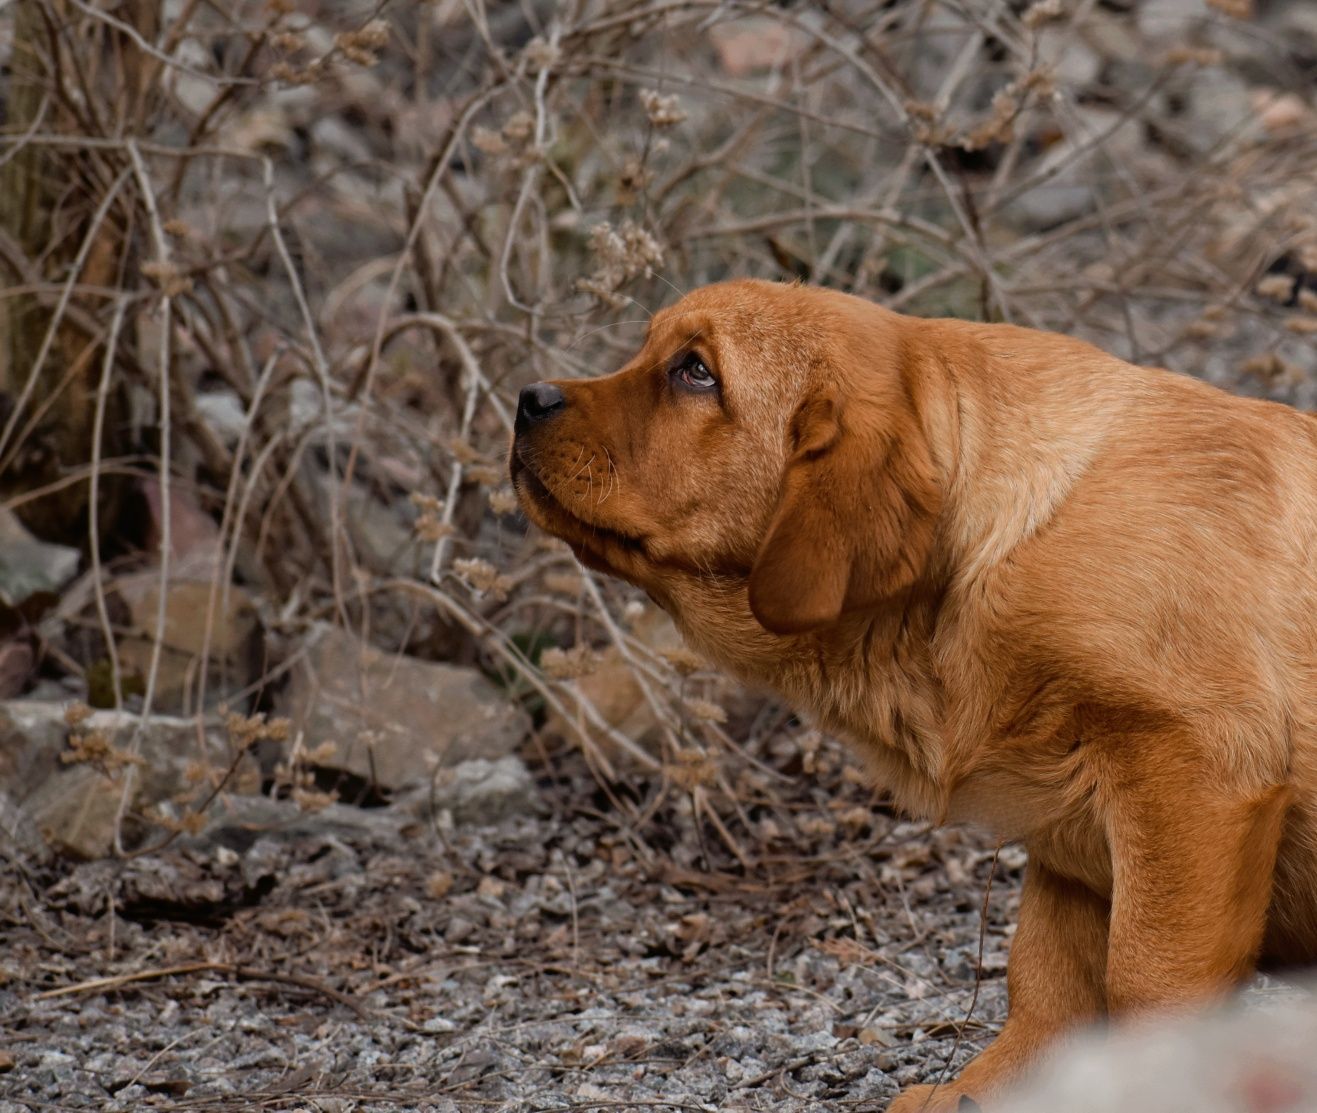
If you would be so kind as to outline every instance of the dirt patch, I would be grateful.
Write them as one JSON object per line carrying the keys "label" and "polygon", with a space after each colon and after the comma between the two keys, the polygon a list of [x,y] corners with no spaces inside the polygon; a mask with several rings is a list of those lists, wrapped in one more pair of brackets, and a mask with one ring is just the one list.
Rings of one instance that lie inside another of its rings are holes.
{"label": "dirt patch", "polygon": [[[60,867],[5,862],[0,1039],[14,1063],[0,1078],[0,1111],[34,1108],[552,1110],[557,1109],[878,1110],[901,1085],[938,1076],[950,1056],[959,1063],[985,1042],[1005,1011],[1004,968],[1022,857],[1007,849],[993,867],[993,847],[965,834],[901,822],[872,801],[840,754],[826,747],[813,776],[767,760],[748,777],[775,781],[772,800],[745,784],[746,827],[759,841],[738,841],[743,865],[714,830],[695,826],[688,794],[642,778],[624,786],[649,820],[641,827],[628,820],[576,757],[565,755],[537,768],[543,810],[487,827],[456,829],[402,806],[279,816],[274,803],[264,826],[218,819],[206,833],[154,856]],[[994,872],[980,962],[980,910],[989,873]],[[973,1019],[957,1043],[981,965],[982,980]]]}

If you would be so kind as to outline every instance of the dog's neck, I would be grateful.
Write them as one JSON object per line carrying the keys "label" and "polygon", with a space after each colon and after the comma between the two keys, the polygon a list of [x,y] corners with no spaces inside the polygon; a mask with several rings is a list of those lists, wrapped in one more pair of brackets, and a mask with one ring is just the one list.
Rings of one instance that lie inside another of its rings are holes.
{"label": "dog's neck", "polygon": [[940,526],[940,552],[950,585],[967,585],[1003,561],[1013,548],[1027,541],[1048,523],[1097,456],[1101,446],[1131,404],[1130,379],[1146,373],[1078,341],[1062,337],[1040,354],[1032,332],[995,327],[989,340],[982,326],[961,322],[937,322],[943,331],[925,340],[931,347],[921,378],[933,384],[920,408],[921,415],[938,414],[938,407],[954,406],[954,418],[924,418],[935,452],[951,460]]}
{"label": "dog's neck", "polygon": [[936,600],[921,595],[875,613],[839,623],[826,631],[785,637],[769,633],[752,617],[744,584],[730,579],[687,581],[665,603],[689,643],[716,664],[752,687],[772,690],[824,729],[850,740],[872,766],[878,785],[889,791],[899,808],[922,817],[937,818],[945,814],[952,776],[945,766],[946,748],[943,735],[943,693],[931,664],[932,635],[936,616]]}

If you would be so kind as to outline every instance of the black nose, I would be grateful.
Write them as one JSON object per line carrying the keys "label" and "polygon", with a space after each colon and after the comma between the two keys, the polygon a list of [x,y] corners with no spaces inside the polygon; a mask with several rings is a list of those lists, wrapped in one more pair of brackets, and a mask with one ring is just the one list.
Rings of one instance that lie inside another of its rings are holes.
{"label": "black nose", "polygon": [[520,393],[515,425],[516,431],[521,432],[531,424],[543,420],[565,406],[565,397],[559,386],[546,382],[538,382],[526,386]]}

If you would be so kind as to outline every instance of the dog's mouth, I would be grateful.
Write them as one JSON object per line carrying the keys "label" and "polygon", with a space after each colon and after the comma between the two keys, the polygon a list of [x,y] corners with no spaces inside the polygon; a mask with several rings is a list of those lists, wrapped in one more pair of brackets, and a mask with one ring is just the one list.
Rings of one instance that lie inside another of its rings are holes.
{"label": "dog's mouth", "polygon": [[545,531],[567,542],[580,560],[588,566],[624,578],[634,578],[627,573],[634,570],[636,558],[646,556],[645,537],[586,519],[567,508],[537,474],[532,464],[523,459],[519,443],[511,455],[510,468],[512,483],[528,516]]}

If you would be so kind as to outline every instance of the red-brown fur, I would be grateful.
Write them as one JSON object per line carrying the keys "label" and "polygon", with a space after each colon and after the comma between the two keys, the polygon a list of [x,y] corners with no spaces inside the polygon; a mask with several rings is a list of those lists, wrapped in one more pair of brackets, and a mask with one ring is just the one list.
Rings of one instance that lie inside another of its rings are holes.
{"label": "red-brown fur", "polygon": [[[1186,377],[1131,365],[1071,338],[1011,326],[906,318],[846,294],[741,280],[697,290],[654,317],[642,351],[614,376],[561,383],[563,409],[517,436],[512,473],[529,517],[570,543],[584,563],[642,586],[672,615],[691,643],[736,676],[775,690],[855,745],[902,809],[940,821],[974,821],[1029,848],[1029,864],[1009,969],[1010,1013],[1002,1035],[950,1085],[909,1089],[889,1107],[895,1112],[955,1110],[961,1094],[989,1101],[1061,1031],[1094,1016],[1192,1003],[1247,975],[1261,958],[1297,963],[1317,959],[1317,420],[1277,404],[1237,398]],[[671,357],[692,348],[721,382],[721,397],[674,387]]]}

